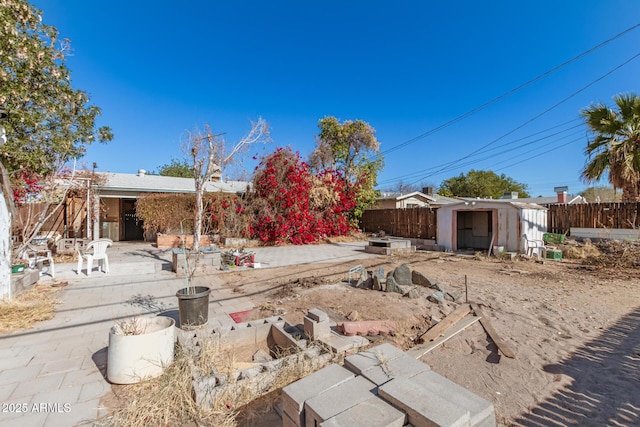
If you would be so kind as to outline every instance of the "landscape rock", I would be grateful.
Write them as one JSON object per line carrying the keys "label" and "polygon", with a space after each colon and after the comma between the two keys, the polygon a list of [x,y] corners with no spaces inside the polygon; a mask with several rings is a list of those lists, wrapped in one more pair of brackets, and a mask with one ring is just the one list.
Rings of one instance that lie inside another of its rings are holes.
{"label": "landscape rock", "polygon": [[355,321],[359,320],[359,315],[358,311],[354,310],[347,315],[347,319],[351,321]]}
{"label": "landscape rock", "polygon": [[412,282],[414,285],[418,285],[427,287],[431,287],[432,285],[432,281],[428,279],[425,275],[415,270],[414,269],[411,276]]}
{"label": "landscape rock", "polygon": [[439,283],[434,283],[429,287],[432,289],[434,289],[440,292],[444,293],[445,291],[445,289],[443,285]]}
{"label": "landscape rock", "polygon": [[373,285],[372,289],[378,291],[384,291],[383,286],[382,280],[376,275],[374,275],[373,280]]}
{"label": "landscape rock", "polygon": [[417,288],[413,287],[403,296],[412,299],[416,299],[420,297],[420,294]]}
{"label": "landscape rock", "polygon": [[404,286],[408,286],[412,284],[412,274],[410,269],[407,264],[401,264],[393,270],[393,276],[398,285]]}
{"label": "landscape rock", "polygon": [[451,291],[447,291],[445,294],[445,298],[450,301],[454,302],[458,300],[459,299],[459,295],[456,293]]}
{"label": "landscape rock", "polygon": [[434,303],[440,304],[444,304],[445,302],[445,297],[444,293],[440,291],[436,291],[426,299]]}
{"label": "landscape rock", "polygon": [[392,274],[392,272],[390,272],[387,278],[386,284],[386,288],[385,292],[393,292],[401,294],[404,294],[404,291],[399,285],[394,278]]}
{"label": "landscape rock", "polygon": [[373,289],[374,281],[374,279],[370,277],[368,277],[363,281],[359,281],[356,287],[362,289]]}

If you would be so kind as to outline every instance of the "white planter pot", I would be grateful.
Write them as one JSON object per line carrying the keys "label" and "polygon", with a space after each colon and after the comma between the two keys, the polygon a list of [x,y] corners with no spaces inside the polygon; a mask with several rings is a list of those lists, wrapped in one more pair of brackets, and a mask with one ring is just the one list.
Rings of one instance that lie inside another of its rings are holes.
{"label": "white planter pot", "polygon": [[175,320],[168,317],[156,317],[139,319],[140,325],[144,329],[144,334],[134,335],[115,335],[115,326],[110,329],[109,339],[107,369],[107,378],[111,383],[120,384],[131,384],[161,375],[165,368],[173,362],[175,337]]}

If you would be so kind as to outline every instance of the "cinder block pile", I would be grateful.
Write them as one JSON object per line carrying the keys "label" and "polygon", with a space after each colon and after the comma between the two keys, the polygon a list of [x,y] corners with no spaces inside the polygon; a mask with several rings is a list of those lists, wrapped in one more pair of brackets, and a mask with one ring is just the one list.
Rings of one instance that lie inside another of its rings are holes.
{"label": "cinder block pile", "polygon": [[344,368],[334,363],[284,388],[282,393],[283,409],[283,426],[298,427],[312,426],[335,427],[341,426],[400,427],[409,424],[416,427],[429,426],[452,426],[487,427],[496,425],[493,405],[487,401],[430,370],[429,366],[416,360],[389,344],[384,344],[345,358]]}

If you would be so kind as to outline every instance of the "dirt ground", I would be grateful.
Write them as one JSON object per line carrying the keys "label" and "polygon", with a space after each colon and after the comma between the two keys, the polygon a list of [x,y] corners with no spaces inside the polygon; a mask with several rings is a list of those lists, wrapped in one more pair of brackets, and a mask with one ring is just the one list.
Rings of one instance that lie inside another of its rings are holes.
{"label": "dirt ground", "polygon": [[[432,324],[432,317],[443,318],[465,300],[465,277],[467,282],[468,300],[479,304],[501,337],[516,354],[514,359],[502,356],[479,322],[421,358],[433,370],[494,403],[499,425],[545,426],[550,425],[640,425],[640,269],[606,268],[582,265],[579,261],[547,261],[543,264],[530,260],[505,261],[483,256],[418,252],[406,256],[380,257],[360,262],[322,264],[236,272],[224,276],[226,284],[237,292],[250,295],[260,309],[252,315],[257,318],[283,313],[291,323],[301,323],[306,310],[316,307],[326,311],[334,321],[353,320],[394,320],[400,325],[395,336],[375,337],[374,341],[388,341],[406,350],[415,344],[416,338]],[[420,287],[420,298],[410,299],[397,294],[358,289],[346,286],[347,270],[360,263],[368,270],[384,267],[385,273],[403,262],[459,296],[459,301],[439,306],[425,299],[433,290]]]}

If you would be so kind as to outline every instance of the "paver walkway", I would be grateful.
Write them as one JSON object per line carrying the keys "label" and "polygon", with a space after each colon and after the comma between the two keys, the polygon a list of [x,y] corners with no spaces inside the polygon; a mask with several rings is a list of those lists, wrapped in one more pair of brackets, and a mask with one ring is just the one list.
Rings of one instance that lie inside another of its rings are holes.
{"label": "paver walkway", "polygon": [[[107,356],[108,332],[115,320],[137,315],[178,317],[176,291],[184,287],[184,279],[178,279],[170,270],[170,251],[156,249],[151,244],[118,242],[109,250],[111,272],[108,276],[95,270],[90,278],[83,272],[77,276],[75,264],[56,264],[56,280],[70,282],[60,295],[62,303],[58,305],[53,319],[38,324],[32,329],[0,337],[0,425],[55,426],[91,425],[107,412],[100,406],[100,399],[110,391],[110,384],[105,380]],[[341,243],[321,245],[255,248],[256,260],[265,267],[371,258],[363,251],[364,243]],[[220,286],[220,279],[214,275],[206,278],[206,284],[216,291],[211,295],[209,321],[211,325],[233,324],[227,313],[252,309],[253,305],[249,298]],[[45,275],[40,280],[45,283],[52,280]]]}

